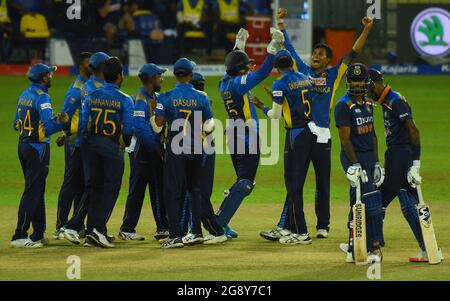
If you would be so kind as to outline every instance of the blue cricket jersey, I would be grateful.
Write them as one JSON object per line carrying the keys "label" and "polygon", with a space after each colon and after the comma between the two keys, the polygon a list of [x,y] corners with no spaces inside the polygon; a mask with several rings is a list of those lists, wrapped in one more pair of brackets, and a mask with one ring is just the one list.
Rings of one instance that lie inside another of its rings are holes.
{"label": "blue cricket jersey", "polygon": [[282,114],[285,121],[285,125],[286,129],[304,128],[311,120],[311,114],[312,110],[311,106],[312,86],[305,75],[291,70],[289,71],[285,71],[280,78],[274,81],[272,89],[273,97],[274,102],[282,106]]}
{"label": "blue cricket jersey", "polygon": [[[153,101],[158,102],[158,95],[159,94],[155,93],[151,96],[142,86],[137,94],[133,95],[134,105],[134,112],[133,116],[134,128],[135,135],[137,139],[137,143],[135,149],[135,151],[140,158],[140,153],[144,154],[145,153],[147,154],[155,149],[160,142],[160,134],[156,134],[153,130],[150,123],[150,117],[154,115],[154,114],[149,107],[149,104]],[[143,147],[147,152],[141,152]]]}
{"label": "blue cricket jersey", "polygon": [[63,129],[66,131],[67,139],[68,143],[74,144],[77,148],[80,144],[80,139],[78,139],[78,132],[79,124],[81,109],[82,95],[82,91],[85,80],[81,75],[78,75],[74,81],[73,81],[65,95],[62,111],[68,114],[70,121],[68,125]]}
{"label": "blue cricket jersey", "polygon": [[337,102],[335,109],[335,121],[337,127],[351,127],[351,141],[356,152],[365,152],[374,151],[374,129],[373,106],[371,102],[365,100],[361,105],[347,93]]}
{"label": "blue cricket jersey", "polygon": [[48,93],[48,88],[42,84],[31,83],[29,87],[21,93],[19,97],[13,125],[14,129],[19,132],[19,142],[40,143],[50,143],[50,136],[54,133],[62,130],[63,124],[54,120],[51,99]]}
{"label": "blue cricket jersey", "polygon": [[[235,120],[240,120],[255,127],[257,132],[259,129],[259,120],[254,105],[250,102],[251,92],[250,90],[256,86],[269,76],[273,68],[274,60],[274,55],[268,54],[260,68],[254,72],[249,72],[248,74],[235,76],[226,75],[219,84],[219,90],[227,112],[229,119]],[[246,143],[249,143],[247,136],[245,138]]]}
{"label": "blue cricket jersey", "polygon": [[[171,146],[172,140],[175,136],[183,137],[183,147],[186,147],[187,154],[183,149],[183,154],[187,155],[194,154],[202,154],[203,150],[202,145],[202,124],[213,117],[210,105],[210,101],[206,93],[193,88],[192,84],[178,83],[173,90],[167,92],[159,95],[159,100],[155,112],[155,116],[161,116],[167,121],[169,145]],[[190,137],[184,138],[190,135]]]}
{"label": "blue cricket jersey", "polygon": [[292,55],[294,59],[294,70],[298,71],[306,75],[313,85],[314,100],[312,103],[312,118],[318,127],[329,128],[330,124],[330,112],[334,102],[335,94],[343,77],[346,73],[348,66],[357,53],[352,50],[342,59],[338,63],[337,65],[329,68],[319,74],[308,65],[303,62],[293,46],[285,29],[283,32],[285,39],[285,47]]}
{"label": "blue cricket jersey", "polygon": [[84,133],[89,137],[97,136],[110,138],[114,142],[124,147],[124,136],[130,137],[133,132],[133,102],[131,97],[120,91],[117,85],[105,82],[104,86],[89,94],[84,101],[82,109],[82,114],[81,123],[82,133]]}
{"label": "blue cricket jersey", "polygon": [[411,144],[409,132],[404,125],[404,122],[408,120],[413,120],[412,112],[410,107],[405,98],[399,93],[391,89],[391,87],[387,86],[379,100],[382,105],[386,138],[386,142],[388,146],[406,144]]}

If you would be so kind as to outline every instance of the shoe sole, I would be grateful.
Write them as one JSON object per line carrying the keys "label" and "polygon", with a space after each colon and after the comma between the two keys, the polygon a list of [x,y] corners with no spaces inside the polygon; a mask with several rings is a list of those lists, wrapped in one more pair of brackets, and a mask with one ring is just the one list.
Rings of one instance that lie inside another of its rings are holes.
{"label": "shoe sole", "polygon": [[35,244],[32,246],[15,246],[11,245],[12,248],[19,249],[32,249],[43,248],[43,245],[41,244]]}
{"label": "shoe sole", "polygon": [[273,242],[279,241],[280,238],[273,237],[265,234],[264,233],[260,233],[260,236],[266,240],[271,241],[275,241]]}
{"label": "shoe sole", "polygon": [[204,241],[203,244],[208,245],[220,244],[225,242],[229,239],[211,239],[213,240]]}
{"label": "shoe sole", "polygon": [[187,246],[192,246],[200,244],[203,244],[204,242],[204,241],[202,238],[201,240],[197,239],[198,240],[195,240],[184,243],[183,244]]}
{"label": "shoe sole", "polygon": [[98,247],[103,248],[114,248],[114,246],[108,246],[102,243],[98,240],[97,240],[95,236],[90,235],[86,236],[89,237],[90,240],[95,243]]}
{"label": "shoe sole", "polygon": [[325,239],[329,237],[327,236],[321,235],[317,235],[316,238],[321,239]]}
{"label": "shoe sole", "polygon": [[162,246],[162,249],[166,249],[179,248],[184,248],[185,245],[183,243],[180,243],[172,245],[166,247]]}
{"label": "shoe sole", "polygon": [[72,240],[68,234],[67,236],[64,232],[63,234],[64,238],[68,241],[76,245],[80,245],[80,241]]}
{"label": "shoe sole", "polygon": [[292,243],[285,242],[281,242],[280,240],[280,244],[287,245],[299,245],[297,244],[304,245],[308,245],[312,244],[312,240],[308,240],[310,241],[304,241]]}

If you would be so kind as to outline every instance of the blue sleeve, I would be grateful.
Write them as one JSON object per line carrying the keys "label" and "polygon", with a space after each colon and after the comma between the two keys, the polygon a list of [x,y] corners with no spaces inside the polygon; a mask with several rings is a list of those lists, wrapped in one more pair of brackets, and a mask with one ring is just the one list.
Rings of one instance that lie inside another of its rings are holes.
{"label": "blue sleeve", "polygon": [[281,105],[283,104],[285,95],[284,94],[284,90],[281,81],[277,80],[273,82],[272,91],[273,101],[278,104]]}
{"label": "blue sleeve", "polygon": [[136,137],[143,146],[150,151],[156,148],[157,136],[153,131],[150,124],[147,121],[150,115],[149,109],[147,104],[143,100],[138,100],[135,104],[133,118],[135,133]]}
{"label": "blue sleeve", "polygon": [[212,109],[211,111],[210,101],[208,97],[206,96],[204,100],[204,104],[202,113],[203,117],[203,121],[209,120],[209,119],[213,118]]}
{"label": "blue sleeve", "polygon": [[305,64],[301,58],[298,54],[293,45],[286,30],[282,30],[285,40],[285,44],[284,42],[285,47],[291,54],[294,59],[295,65],[294,67],[295,71],[300,72],[304,74],[308,74],[309,72],[309,66]]}
{"label": "blue sleeve", "polygon": [[124,107],[122,113],[122,117],[123,127],[122,131],[123,135],[131,136],[133,133],[133,123],[134,125],[133,118],[133,112],[134,108],[132,98],[128,96],[124,102]]}
{"label": "blue sleeve", "polygon": [[43,94],[39,96],[37,103],[37,108],[40,118],[41,122],[42,122],[46,137],[48,137],[54,133],[62,130],[62,123],[58,122],[53,119],[53,111],[50,98],[47,94]]}
{"label": "blue sleeve", "polygon": [[410,109],[407,103],[403,98],[400,98],[394,101],[392,106],[395,113],[398,119],[402,122],[413,119]]}
{"label": "blue sleeve", "polygon": [[332,68],[335,68],[337,70],[346,68],[345,69],[345,71],[352,62],[358,55],[359,54],[352,50],[350,50],[337,64],[337,65]]}
{"label": "blue sleeve", "polygon": [[177,12],[182,12],[183,10],[183,1],[181,0],[179,0],[177,6]]}
{"label": "blue sleeve", "polygon": [[[63,114],[64,112],[68,114],[70,121],[72,117],[77,109],[80,108],[81,100],[81,90],[79,89],[75,89],[77,90],[72,90],[66,93],[62,110]],[[64,130],[67,130],[70,126],[70,122],[64,125],[63,126]]]}
{"label": "blue sleeve", "polygon": [[79,125],[79,133],[81,133],[84,135],[86,135],[88,131],[88,126],[90,115],[90,111],[89,102],[90,96],[88,96],[84,98],[82,102],[80,118]]}
{"label": "blue sleeve", "polygon": [[13,126],[14,130],[16,131],[20,130],[17,128],[17,123],[19,118],[18,114],[18,110],[16,109],[14,121]]}
{"label": "blue sleeve", "polygon": [[163,117],[164,119],[166,118],[165,109],[166,111],[165,104],[165,96],[162,94],[160,94],[159,98],[158,96],[158,101],[155,109],[154,112],[155,117]]}
{"label": "blue sleeve", "polygon": [[335,110],[335,117],[336,127],[351,127],[351,116],[349,108],[347,104],[343,102],[340,102],[336,105]]}
{"label": "blue sleeve", "polygon": [[215,16],[218,16],[219,14],[219,9],[218,5],[217,0],[211,0],[210,3],[210,5]]}
{"label": "blue sleeve", "polygon": [[274,55],[268,54],[260,68],[256,72],[251,72],[245,75],[236,77],[234,81],[236,87],[236,91],[241,95],[245,94],[260,83],[269,76],[273,68],[274,60]]}

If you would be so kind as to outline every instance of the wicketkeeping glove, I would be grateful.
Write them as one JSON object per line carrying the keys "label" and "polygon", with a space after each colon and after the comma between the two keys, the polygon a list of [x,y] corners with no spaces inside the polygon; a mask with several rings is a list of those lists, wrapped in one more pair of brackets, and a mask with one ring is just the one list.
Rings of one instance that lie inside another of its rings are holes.
{"label": "wicketkeeping glove", "polygon": [[244,51],[245,51],[246,42],[249,37],[249,33],[246,29],[242,28],[241,28],[238,33],[237,32],[236,39],[234,49],[238,49]]}
{"label": "wicketkeeping glove", "polygon": [[272,27],[270,31],[271,33],[272,39],[270,43],[268,44],[267,48],[267,52],[271,54],[276,55],[277,52],[283,48],[284,40],[284,36],[282,32]]}
{"label": "wicketkeeping glove", "polygon": [[422,181],[422,177],[420,175],[420,161],[418,160],[414,160],[413,162],[413,166],[410,167],[408,171],[407,177],[408,183],[412,186],[410,187],[416,188],[418,184],[419,185],[420,185]]}
{"label": "wicketkeeping glove", "polygon": [[385,177],[385,172],[384,168],[380,166],[379,162],[376,162],[376,163],[374,167],[374,176],[373,174],[374,180],[374,186],[375,184],[377,188],[381,186],[383,184]]}

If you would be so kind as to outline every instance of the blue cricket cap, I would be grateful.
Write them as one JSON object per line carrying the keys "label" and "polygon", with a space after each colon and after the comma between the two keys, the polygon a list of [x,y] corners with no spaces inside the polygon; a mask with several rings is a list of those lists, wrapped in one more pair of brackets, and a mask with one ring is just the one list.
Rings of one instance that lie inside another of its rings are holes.
{"label": "blue cricket cap", "polygon": [[291,54],[288,50],[284,49],[283,49],[279,51],[278,51],[275,56],[275,61],[276,61],[281,58],[283,57],[287,57],[291,59],[292,59],[292,55]]}
{"label": "blue cricket cap", "polygon": [[192,82],[205,82],[205,78],[204,77],[201,73],[195,72],[193,74]]}
{"label": "blue cricket cap", "polygon": [[42,77],[43,76],[52,72],[54,72],[57,70],[57,66],[49,66],[42,63],[38,63],[30,67],[30,68],[27,73],[27,77],[32,81],[39,81]]}
{"label": "blue cricket cap", "polygon": [[152,63],[150,63],[145,65],[140,69],[139,74],[146,74],[148,77],[152,77],[158,74],[160,74],[160,75],[166,72],[167,70],[167,69],[159,67],[156,65]]}
{"label": "blue cricket cap", "polygon": [[191,74],[196,65],[195,62],[188,60],[190,59],[185,58],[181,58],[177,60],[174,66],[174,73],[175,75],[179,74],[182,75],[186,75]]}
{"label": "blue cricket cap", "polygon": [[89,64],[95,69],[99,68],[100,65],[106,61],[111,58],[109,55],[103,52],[98,52],[96,53],[95,53],[90,57]]}

